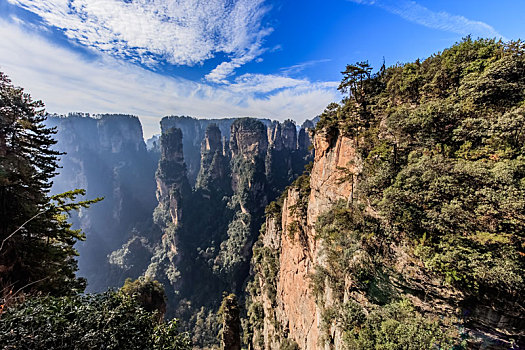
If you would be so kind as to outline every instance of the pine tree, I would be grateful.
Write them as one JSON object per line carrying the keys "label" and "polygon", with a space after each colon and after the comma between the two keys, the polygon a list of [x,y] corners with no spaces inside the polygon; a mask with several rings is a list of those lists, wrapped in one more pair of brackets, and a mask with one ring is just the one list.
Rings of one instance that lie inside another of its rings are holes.
{"label": "pine tree", "polygon": [[82,190],[76,190],[53,196],[49,195],[53,177],[57,174],[59,153],[51,148],[56,142],[53,137],[57,130],[44,126],[45,114],[42,101],[33,101],[30,95],[24,92],[22,88],[14,87],[8,77],[0,71],[0,297],[7,298],[21,292],[28,293],[39,291],[56,295],[73,294],[85,288],[85,281],[76,278],[77,263],[74,258],[77,254],[73,246],[77,240],[83,240],[84,236],[80,230],[73,230],[67,220],[70,211],[89,206],[100,199],[75,202],[76,197],[86,193]]}

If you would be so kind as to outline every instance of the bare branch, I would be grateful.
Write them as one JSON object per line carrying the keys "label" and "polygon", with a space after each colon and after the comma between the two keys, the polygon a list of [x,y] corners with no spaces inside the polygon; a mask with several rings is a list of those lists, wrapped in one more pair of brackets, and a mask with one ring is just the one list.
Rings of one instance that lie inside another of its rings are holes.
{"label": "bare branch", "polygon": [[45,211],[38,212],[38,213],[26,221],[18,228],[3,240],[0,246],[0,251],[1,251],[6,241],[12,237],[13,236],[27,224],[34,219],[40,215],[48,211],[49,210],[45,210]]}

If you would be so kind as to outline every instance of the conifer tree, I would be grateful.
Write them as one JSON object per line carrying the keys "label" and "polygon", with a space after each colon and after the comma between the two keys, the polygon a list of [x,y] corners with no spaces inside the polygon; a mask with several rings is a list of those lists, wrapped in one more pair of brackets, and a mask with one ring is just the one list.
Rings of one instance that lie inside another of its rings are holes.
{"label": "conifer tree", "polygon": [[100,199],[76,202],[77,196],[86,194],[84,190],[76,190],[53,196],[49,195],[53,176],[57,175],[59,152],[53,150],[55,129],[46,127],[44,123],[46,118],[43,103],[32,99],[22,88],[14,87],[8,77],[0,71],[0,295],[6,303],[7,298],[21,292],[28,293],[39,291],[56,295],[73,294],[85,288],[85,281],[76,278],[77,263],[74,258],[77,254],[73,246],[77,240],[83,240],[84,236],[80,230],[73,230],[67,220],[70,211],[86,207]]}

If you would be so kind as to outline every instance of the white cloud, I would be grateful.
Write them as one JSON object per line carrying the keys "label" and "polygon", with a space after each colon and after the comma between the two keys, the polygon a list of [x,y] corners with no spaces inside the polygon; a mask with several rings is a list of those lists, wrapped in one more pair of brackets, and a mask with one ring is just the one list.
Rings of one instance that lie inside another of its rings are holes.
{"label": "white cloud", "polygon": [[348,0],[359,4],[374,5],[399,16],[406,20],[431,28],[447,31],[466,36],[469,35],[493,38],[493,37],[506,39],[502,35],[497,32],[493,27],[483,22],[468,19],[463,16],[451,14],[443,11],[437,12],[431,10],[421,5],[414,1],[408,0]]}
{"label": "white cloud", "polygon": [[248,49],[244,52],[238,55],[228,62],[223,62],[221,63],[209,73],[205,77],[205,79],[211,82],[216,83],[228,84],[227,78],[233,74],[235,69],[240,67],[245,64],[255,59],[265,51],[265,50],[261,48],[261,43],[262,37],[266,35],[264,31],[260,36],[258,40]]}
{"label": "white cloud", "polygon": [[146,138],[158,132],[160,118],[166,115],[191,115],[197,117],[232,117],[243,116],[266,117],[279,120],[293,118],[299,122],[318,115],[329,102],[339,100],[340,96],[336,89],[337,83],[325,82],[317,83],[275,75],[243,75],[230,85],[217,87],[178,78],[170,78],[103,55],[97,60],[86,61],[80,55],[62,47],[56,46],[38,36],[24,31],[17,25],[0,20],[0,69],[12,79],[14,84],[24,87],[36,99],[42,99],[46,104],[46,109],[52,113],[65,113],[75,111],[95,113],[122,113],[138,115],[142,122]]}
{"label": "white cloud", "polygon": [[304,62],[288,67],[281,68],[281,72],[283,72],[283,74],[288,75],[296,74],[303,71],[305,69],[312,66],[322,63],[330,62],[332,60],[330,59],[319,59],[317,60],[312,60]]}
{"label": "white cloud", "polygon": [[262,94],[276,91],[277,90],[293,88],[296,91],[302,90],[323,89],[328,89],[332,88],[336,89],[339,84],[338,82],[312,82],[306,79],[296,79],[285,76],[279,75],[249,74],[245,74],[236,78],[234,83],[230,84],[227,88],[229,90],[236,93],[257,93]]}
{"label": "white cloud", "polygon": [[255,58],[261,51],[263,37],[272,32],[261,23],[268,10],[263,0],[138,0],[131,1],[111,0],[7,0],[10,2],[36,14],[48,25],[61,29],[67,37],[87,47],[119,57],[134,60],[147,65],[153,65],[162,60],[178,65],[195,65],[213,57],[219,52],[233,57],[231,67],[220,68],[224,72],[222,76],[228,75],[233,69]]}
{"label": "white cloud", "polygon": [[229,85],[228,89],[237,93],[266,93],[285,88],[293,88],[310,84],[310,82],[306,80],[295,79],[283,76],[275,75],[251,74],[245,74],[235,79],[235,83]]}

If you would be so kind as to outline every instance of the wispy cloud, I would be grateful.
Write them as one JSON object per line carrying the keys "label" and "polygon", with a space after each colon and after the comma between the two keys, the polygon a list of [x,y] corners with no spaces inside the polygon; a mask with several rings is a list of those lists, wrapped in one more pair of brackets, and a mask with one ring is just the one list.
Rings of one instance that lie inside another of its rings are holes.
{"label": "wispy cloud", "polygon": [[330,62],[332,60],[330,59],[321,59],[317,60],[312,60],[304,62],[294,65],[288,67],[284,67],[280,69],[281,72],[286,75],[291,75],[299,73],[309,67],[322,63]]}
{"label": "wispy cloud", "polygon": [[337,84],[332,82],[313,83],[305,79],[295,79],[278,75],[245,74],[235,79],[232,84],[217,86],[164,76],[108,56],[102,56],[98,59],[87,61],[75,52],[52,44],[39,36],[23,31],[18,25],[0,20],[0,69],[10,76],[15,84],[25,87],[35,99],[43,99],[49,112],[64,113],[72,111],[82,111],[94,113],[125,113],[138,115],[143,124],[145,136],[158,132],[158,122],[162,116],[174,114],[202,117],[230,117],[243,116],[266,117],[279,120],[290,118],[300,121],[318,115],[329,102],[340,100],[340,96],[336,89]]}
{"label": "wispy cloud", "polygon": [[493,38],[493,37],[506,39],[489,24],[479,21],[471,20],[463,16],[451,14],[443,11],[435,12],[421,5],[414,1],[408,0],[347,0],[355,3],[376,6],[401,17],[406,20],[431,28],[447,31],[463,35],[469,35]]}
{"label": "wispy cloud", "polygon": [[[259,89],[263,92],[267,92],[266,90],[275,84],[296,82],[302,82],[302,80],[293,79],[288,77],[301,72],[307,68],[321,63],[330,62],[332,59],[323,59],[307,61],[287,67],[280,68],[281,75],[246,74],[236,78],[234,84],[225,79],[233,74],[233,70],[241,65],[244,59],[240,58],[241,59],[235,59],[229,62],[224,62],[217,66],[213,71],[206,75],[206,79],[211,82],[229,85],[230,89],[234,89],[239,91],[239,86],[250,91],[254,89]],[[251,57],[251,55],[247,55],[244,57]]]}
{"label": "wispy cloud", "polygon": [[231,68],[224,70],[223,77],[237,67],[257,57],[261,52],[262,40],[272,31],[262,23],[268,9],[263,0],[139,0],[132,1],[112,0],[9,0],[8,1],[40,16],[46,25],[58,28],[70,39],[86,47],[118,57],[133,60],[146,65],[154,65],[160,61],[165,61],[177,65],[195,65],[213,57],[219,52],[233,57]]}
{"label": "wispy cloud", "polygon": [[267,51],[261,47],[262,38],[268,34],[268,33],[264,31],[260,33],[258,38],[253,45],[234,57],[230,61],[221,63],[209,73],[205,77],[206,80],[215,83],[229,84],[226,79],[232,75],[236,69],[249,62],[255,59],[264,52]]}

